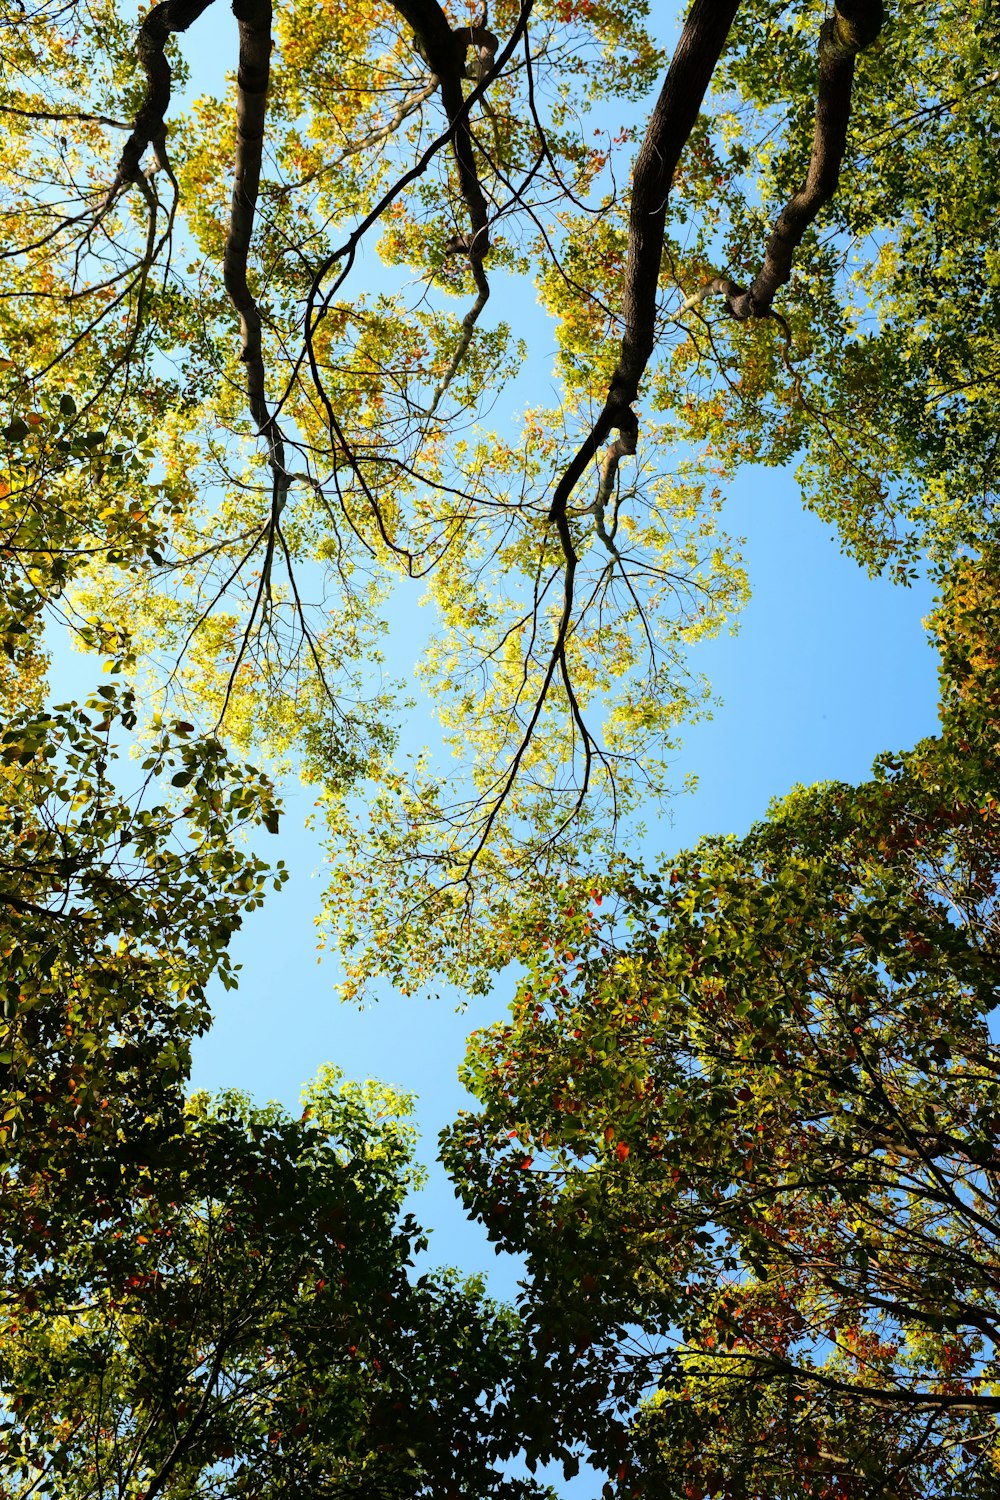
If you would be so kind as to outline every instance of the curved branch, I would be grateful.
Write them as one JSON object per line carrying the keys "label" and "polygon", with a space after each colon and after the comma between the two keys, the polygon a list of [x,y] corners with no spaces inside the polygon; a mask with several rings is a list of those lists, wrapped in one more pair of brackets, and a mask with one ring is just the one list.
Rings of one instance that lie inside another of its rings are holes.
{"label": "curved branch", "polygon": [[[392,0],[394,7],[413,29],[418,49],[438,79],[442,102],[452,132],[451,139],[461,193],[470,218],[470,232],[454,243],[452,250],[466,250],[472,260],[481,263],[489,247],[489,236],[487,206],[475,163],[472,136],[462,88],[467,50],[476,40],[477,28],[452,29],[438,0]],[[481,82],[488,76],[490,64],[484,57],[495,56],[496,46],[491,49],[480,40],[476,46],[477,62],[483,64],[477,80]]]}
{"label": "curved branch", "polygon": [[471,344],[476,325],[489,297],[490,291],[489,284],[481,263],[477,258],[472,261],[472,269],[477,289],[477,298],[462,319],[458,341],[446,368],[434,391],[432,399],[424,415],[427,419],[433,416],[459,368]]}
{"label": "curved branch", "polygon": [[724,289],[728,311],[739,320],[768,317],[776,291],[790,279],[794,255],[811,223],[836,192],[845,149],[851,111],[855,57],[877,39],[884,21],[882,0],[838,0],[833,16],[822,25],[819,46],[819,70],[813,144],[805,182],[780,213],[768,242],[763,264],[748,290],[729,283],[723,288],[714,283],[710,290]]}
{"label": "curved branch", "polygon": [[[469,232],[455,237],[448,246],[449,252],[468,254],[478,297],[463,320],[458,344],[425,415],[430,416],[435,412],[471,344],[477,322],[491,293],[483,262],[490,245],[488,211],[474,156],[474,146],[462,83],[467,76],[481,86],[490,79],[499,45],[498,38],[482,24],[453,30],[437,0],[391,0],[395,8],[413,29],[418,49],[438,81],[442,101],[451,131],[452,149],[458,175],[460,189],[469,217]],[[466,54],[471,45],[474,51],[474,61],[466,68]]]}
{"label": "curved branch", "polygon": [[223,259],[224,283],[229,299],[240,317],[241,358],[246,370],[247,392],[252,420],[268,445],[272,482],[272,506],[267,545],[257,603],[265,602],[275,545],[275,531],[287,497],[289,485],[282,432],[267,406],[260,311],[247,279],[247,265],[260,182],[270,59],[272,10],[270,0],[234,0],[233,11],[239,26],[240,50],[237,83],[237,138],[233,195]]}
{"label": "curved branch", "polygon": [[165,119],[171,96],[172,71],[164,53],[169,34],[185,32],[211,4],[213,0],[163,0],[145,16],[139,32],[137,52],[147,80],[145,97],[134,119],[132,131],[120,157],[116,177],[108,196],[110,202],[122,187],[139,179],[141,159],[151,144],[162,161],[166,130]]}
{"label": "curved branch", "polygon": [[817,96],[812,150],[804,184],[780,212],[766,247],[763,263],[749,289],[722,275],[712,277],[683,301],[675,317],[698,308],[713,294],[724,296],[728,312],[739,321],[772,316],[772,302],[778,290],[790,280],[794,256],[810,224],[836,193],[844,155],[852,104],[854,67],[857,54],[871,45],[880,33],[884,18],[882,0],[839,0],[832,18],[824,22],[820,33]]}
{"label": "curved branch", "polygon": [[[398,198],[402,191],[425,172],[440,150],[451,141],[460,125],[467,122],[472,106],[483,99],[487,87],[502,70],[524,35],[535,0],[521,0],[518,17],[511,33],[489,72],[464,100],[459,116],[425,148],[418,160],[398,178],[349,235],[345,241],[326,256],[315,272],[306,302],[304,319],[305,337],[305,354],[296,362],[285,391],[284,401],[303,360],[307,360],[318,389],[321,384],[314,354],[313,341],[316,330],[328,311],[330,302],[353,266],[359,245],[371,227],[381,218],[388,206]],[[344,262],[332,288],[319,299],[324,279],[337,262]]]}
{"label": "curved branch", "polygon": [[654,346],[657,293],[665,228],[667,199],[679,158],[689,138],[740,0],[694,0],[661,90],[635,164],[629,220],[628,249],[622,304],[624,328],[620,355],[602,411],[557,484],[549,512],[550,519],[558,524],[574,488],[613,429],[634,439],[639,424],[632,407]]}
{"label": "curved branch", "polygon": [[605,509],[614,489],[620,462],[623,457],[634,455],[636,448],[636,433],[627,431],[618,436],[607,448],[602,462],[598,493],[592,507],[597,535],[612,556],[619,559],[619,553],[613,539],[617,524],[617,512],[614,517],[611,532],[607,530],[605,520]]}
{"label": "curved branch", "polygon": [[247,265],[260,182],[271,36],[271,0],[235,0],[233,7],[239,26],[240,50],[237,84],[237,136],[233,193],[223,257],[224,284],[230,300],[240,318],[242,346],[241,359],[247,368],[247,389],[252,418],[262,433],[271,420],[266,406],[262,349],[262,325],[259,310],[247,280]]}

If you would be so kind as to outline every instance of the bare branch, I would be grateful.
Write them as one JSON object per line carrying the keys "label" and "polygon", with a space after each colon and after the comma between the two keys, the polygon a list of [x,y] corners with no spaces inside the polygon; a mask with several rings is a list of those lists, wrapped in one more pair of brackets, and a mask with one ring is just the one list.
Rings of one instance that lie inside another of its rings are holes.
{"label": "bare branch", "polygon": [[61,113],[29,108],[21,108],[6,104],[0,104],[0,113],[27,119],[60,123],[94,123],[122,131],[132,131],[133,125],[99,114],[72,112]]}
{"label": "bare branch", "polygon": [[439,81],[433,73],[426,83],[405,96],[399,103],[385,124],[373,130],[366,136],[349,144],[331,161],[323,164],[292,183],[287,183],[271,190],[275,198],[282,197],[336,171],[349,158],[382,142],[390,137],[406,119],[435,93],[439,86]]}

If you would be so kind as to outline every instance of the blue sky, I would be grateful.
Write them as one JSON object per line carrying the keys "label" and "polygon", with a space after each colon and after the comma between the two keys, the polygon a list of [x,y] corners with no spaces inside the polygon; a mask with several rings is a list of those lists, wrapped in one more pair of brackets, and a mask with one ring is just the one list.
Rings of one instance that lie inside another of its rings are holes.
{"label": "blue sky", "polygon": [[[670,818],[651,827],[646,846],[651,853],[686,847],[704,833],[742,831],[766,812],[769,801],[796,784],[828,779],[860,780],[880,750],[905,748],[934,729],[936,720],[936,659],[922,624],[932,600],[926,583],[906,590],[869,577],[840,553],[825,524],[802,510],[792,476],[761,471],[742,478],[730,500],[728,525],[748,538],[745,551],[754,592],[737,634],[702,644],[696,656],[724,701],[711,720],[689,728],[676,768],[678,785],[690,771],[699,778],[698,790],[675,799]],[[462,995],[430,1003],[385,991],[365,1012],[340,1004],[332,991],[341,974],[333,957],[317,963],[315,920],[323,888],[319,839],[302,827],[312,806],[308,794],[290,787],[281,836],[268,844],[291,867],[290,883],[247,923],[234,948],[244,973],[238,993],[216,995],[216,1026],[196,1045],[194,1083],[198,1087],[238,1086],[295,1106],[299,1089],[323,1061],[335,1062],[351,1077],[375,1076],[416,1093],[424,1160],[430,1164],[438,1131],[468,1102],[455,1077],[469,1030],[503,1016],[514,981],[499,982],[492,997],[457,1013]],[[511,1292],[517,1268],[499,1266],[483,1234],[465,1221],[442,1174],[436,1171],[414,1207],[432,1234],[431,1257],[472,1271],[485,1270],[498,1294]]]}

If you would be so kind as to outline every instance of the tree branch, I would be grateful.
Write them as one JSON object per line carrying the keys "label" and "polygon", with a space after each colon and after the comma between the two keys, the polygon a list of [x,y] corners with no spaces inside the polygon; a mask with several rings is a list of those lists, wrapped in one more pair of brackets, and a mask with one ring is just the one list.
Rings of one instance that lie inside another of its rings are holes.
{"label": "tree branch", "polygon": [[639,423],[632,406],[654,346],[657,293],[665,227],[667,197],[681,153],[689,138],[740,0],[694,0],[635,163],[629,220],[628,251],[621,311],[624,325],[620,355],[602,411],[557,484],[549,514],[557,525],[577,484],[613,429],[634,440]]}
{"label": "tree branch", "polygon": [[397,130],[404,120],[432,96],[439,86],[439,79],[433,73],[427,81],[402,99],[387,122],[372,131],[366,136],[348,145],[331,161],[323,164],[295,181],[272,189],[273,197],[280,198],[306,186],[322,177],[328,176],[352,156],[369,149],[387,139]]}
{"label": "tree branch", "polygon": [[247,281],[248,257],[259,190],[270,62],[272,8],[269,0],[234,0],[233,11],[239,26],[240,50],[237,83],[237,136],[233,193],[223,259],[224,284],[232,305],[239,315],[242,347],[240,357],[246,369],[247,393],[252,420],[268,445],[272,482],[272,510],[258,602],[265,600],[275,545],[275,530],[287,496],[289,485],[282,432],[267,406],[260,311]]}
{"label": "tree branch", "polygon": [[[469,348],[477,322],[491,293],[483,262],[490,245],[487,207],[474,157],[473,140],[462,85],[463,78],[470,77],[480,86],[488,80],[499,44],[497,37],[482,25],[453,29],[437,0],[392,0],[393,6],[414,30],[418,49],[437,79],[447,119],[452,128],[451,139],[461,193],[469,216],[470,232],[455,237],[448,246],[450,253],[468,253],[477,292],[476,300],[463,320],[458,344],[425,415],[432,416]],[[474,48],[474,61],[467,70],[465,57],[470,46]]]}
{"label": "tree branch", "polygon": [[142,158],[148,146],[153,145],[159,159],[164,159],[165,119],[171,96],[172,71],[165,55],[165,47],[169,34],[185,32],[211,4],[213,0],[162,0],[143,20],[137,44],[137,52],[147,80],[146,95],[134,120],[131,134],[122,151],[115,180],[109,193],[109,201],[114,198],[123,186],[138,180]]}
{"label": "tree branch", "polygon": [[772,302],[779,288],[790,280],[794,256],[807,230],[825,204],[834,198],[844,155],[852,102],[854,66],[857,54],[872,44],[880,33],[884,18],[882,0],[839,0],[832,18],[824,22],[820,35],[817,97],[812,150],[805,182],[780,213],[766,247],[764,261],[749,289],[722,275],[711,278],[682,302],[676,317],[701,306],[712,294],[724,296],[728,312],[738,320],[772,317]]}
{"label": "tree branch", "polygon": [[767,317],[776,291],[790,280],[793,258],[809,226],[836,191],[845,149],[851,110],[855,57],[878,38],[884,19],[882,0],[838,0],[833,16],[822,25],[819,47],[819,70],[813,144],[805,182],[779,215],[768,243],[762,265],[749,290],[727,283],[723,289],[713,282],[711,290],[724,289],[727,308],[738,320]]}

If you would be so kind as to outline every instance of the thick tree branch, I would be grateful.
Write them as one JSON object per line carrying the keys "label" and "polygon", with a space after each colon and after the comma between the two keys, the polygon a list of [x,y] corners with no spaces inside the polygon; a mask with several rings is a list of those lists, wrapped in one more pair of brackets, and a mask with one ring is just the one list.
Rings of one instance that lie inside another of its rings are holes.
{"label": "thick tree branch", "polygon": [[838,0],[833,16],[823,24],[820,35],[818,87],[812,150],[805,182],[780,213],[770,237],[761,268],[748,290],[729,283],[714,282],[708,290],[724,290],[728,310],[739,319],[767,317],[776,292],[790,279],[794,254],[820,209],[835,196],[844,155],[851,110],[855,57],[878,38],[884,19],[882,0]]}
{"label": "thick tree branch", "polygon": [[[452,129],[451,140],[461,193],[468,213],[470,231],[451,240],[449,252],[468,254],[478,297],[463,320],[458,345],[435,392],[427,416],[433,414],[471,344],[474,329],[491,293],[483,263],[490,244],[488,211],[475,161],[473,142],[462,84],[464,77],[472,77],[480,86],[488,79],[500,42],[484,25],[453,30],[437,0],[391,0],[395,8],[413,29],[418,49],[437,79],[447,119]],[[465,57],[470,46],[474,48],[474,61],[467,69]]]}
{"label": "thick tree branch", "polygon": [[164,160],[165,120],[170,101],[172,72],[164,52],[169,34],[185,32],[211,4],[213,0],[162,0],[144,19],[139,32],[137,52],[147,80],[146,96],[135,117],[131,134],[123,149],[114,183],[108,196],[112,200],[123,186],[139,180],[141,159],[150,145],[154,147],[159,162]]}
{"label": "thick tree branch", "polygon": [[240,50],[237,83],[237,136],[233,193],[223,259],[224,283],[231,302],[240,317],[241,358],[246,370],[247,392],[252,420],[268,445],[272,479],[272,507],[267,546],[257,603],[263,602],[268,586],[275,545],[275,532],[287,495],[289,484],[282,433],[267,405],[260,310],[248,284],[247,267],[260,181],[270,61],[272,8],[269,0],[234,0],[233,11],[239,26]]}
{"label": "thick tree branch", "polygon": [[605,455],[595,512],[598,535],[616,560],[619,555],[604,520],[605,504],[612,491],[621,457],[634,452],[638,421],[631,407],[655,341],[656,303],[665,224],[667,196],[680,155],[688,139],[740,0],[694,0],[636,163],[630,212],[629,247],[623,299],[624,331],[621,352],[603,412],[558,485],[550,512],[563,555],[563,600],[551,653],[524,735],[507,768],[466,863],[466,876],[484,847],[498,813],[512,787],[557,673],[563,684],[573,720],[584,748],[585,772],[576,805],[577,812],[587,791],[594,754],[601,754],[587,728],[571,682],[567,649],[573,626],[575,580],[578,562],[566,504],[578,480],[612,430],[621,433]]}
{"label": "thick tree branch", "polygon": [[[354,263],[358,247],[366,234],[403,190],[423,174],[440,150],[454,139],[455,131],[467,121],[473,105],[484,100],[485,91],[494,76],[500,73],[525,35],[534,0],[521,0],[519,15],[511,33],[489,71],[476,85],[464,101],[459,116],[426,147],[417,161],[402,174],[352,231],[345,242],[328,254],[315,273],[306,304],[305,317],[305,354],[318,390],[327,406],[316,362],[313,341],[317,327],[329,310],[330,301],[345,279]],[[319,298],[328,271],[339,262],[344,263],[332,287]],[[300,361],[296,363],[292,378],[297,373]]]}
{"label": "thick tree branch", "polygon": [[234,0],[233,11],[239,24],[240,54],[237,81],[237,134],[233,191],[223,259],[224,284],[230,299],[240,318],[242,345],[241,358],[247,368],[247,388],[252,418],[262,433],[270,422],[265,396],[261,317],[247,280],[248,258],[260,181],[271,40],[271,0]]}
{"label": "thick tree branch", "polygon": [[[272,14],[270,0],[234,0],[232,9],[239,26],[240,51],[237,84],[237,133],[233,195],[223,258],[224,283],[231,302],[240,317],[241,358],[246,370],[247,394],[252,420],[268,445],[272,482],[272,499],[265,558],[251,622],[268,595],[277,528],[289,486],[282,434],[267,406],[260,312],[247,280],[248,257],[259,191],[270,63]],[[166,113],[170,102],[172,73],[164,51],[169,34],[187,30],[213,0],[164,0],[143,20],[136,49],[146,75],[147,89],[106,201],[110,203],[122,187],[134,182],[149,192],[140,164],[147,148],[152,145],[159,164],[169,170],[165,149]]]}
{"label": "thick tree branch", "polygon": [[[460,190],[469,215],[471,231],[451,248],[467,251],[472,261],[481,263],[489,247],[488,212],[474,157],[472,136],[462,88],[467,50],[475,38],[475,29],[466,27],[453,31],[437,0],[393,0],[394,7],[413,29],[419,50],[438,79],[443,107],[452,130],[452,148],[458,174]],[[477,57],[483,52],[481,42],[477,49]]]}
{"label": "thick tree branch", "polygon": [[557,484],[549,514],[556,523],[564,516],[571,493],[613,429],[634,442],[638,424],[632,405],[654,347],[657,293],[665,227],[667,197],[679,159],[689,138],[740,0],[694,0],[635,163],[629,221],[628,249],[622,305],[624,328],[621,350],[603,410]]}
{"label": "thick tree branch", "polygon": [[729,314],[741,320],[772,316],[772,302],[779,288],[790,280],[794,256],[810,224],[837,190],[852,106],[854,65],[857,54],[872,44],[880,33],[884,17],[882,0],[842,0],[820,32],[817,97],[812,150],[805,182],[780,213],[768,242],[760,270],[748,289],[722,275],[713,277],[684,300],[676,316],[701,306],[710,295],[723,295]]}

